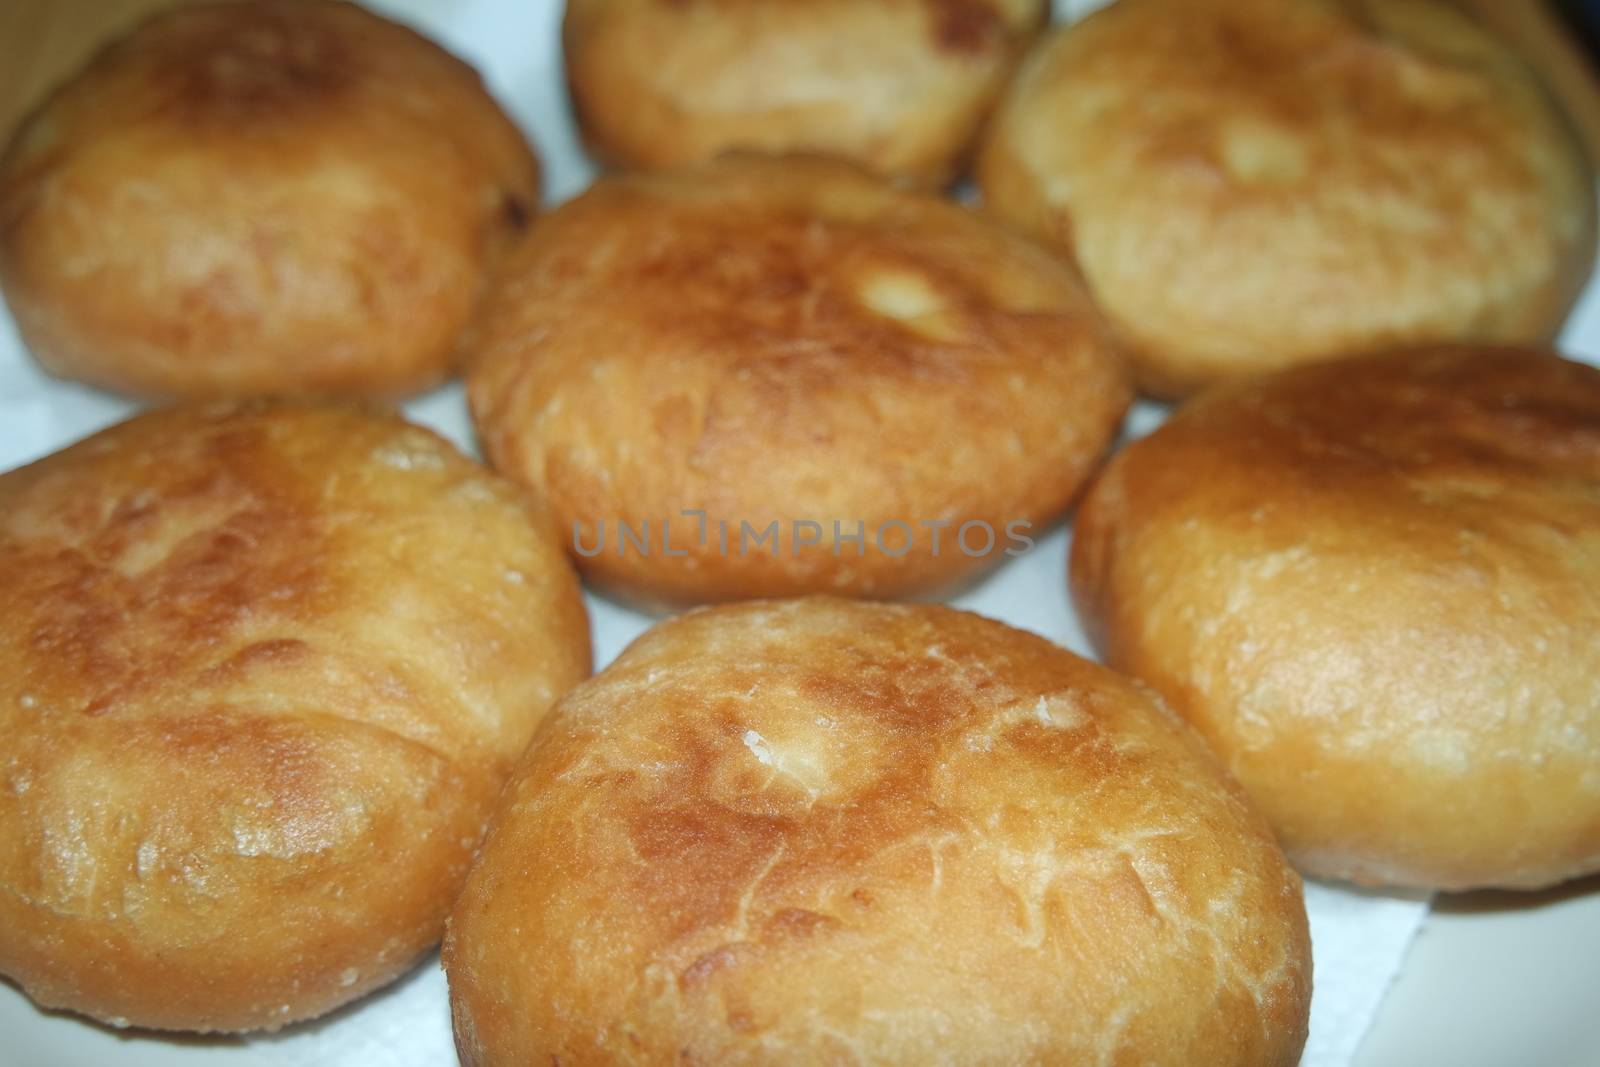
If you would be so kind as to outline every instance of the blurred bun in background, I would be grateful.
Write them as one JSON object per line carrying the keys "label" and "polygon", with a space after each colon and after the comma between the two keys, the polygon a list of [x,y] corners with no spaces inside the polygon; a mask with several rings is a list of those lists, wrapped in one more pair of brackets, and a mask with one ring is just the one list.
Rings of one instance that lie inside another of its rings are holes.
{"label": "blurred bun in background", "polygon": [[1077,24],[1055,30],[1026,63],[997,115],[978,167],[986,202],[997,214],[1072,254],[1131,356],[1143,390],[1170,399],[1239,375],[1340,355],[1434,341],[1541,342],[1554,337],[1589,273],[1594,253],[1594,183],[1580,146],[1528,68],[1466,14],[1442,0],[1359,3],[1310,0],[1120,0]]}
{"label": "blurred bun in background", "polygon": [[1043,0],[624,0],[572,0],[567,5],[564,35],[568,79],[576,112],[591,152],[616,168],[660,169],[708,159],[728,149],[826,152],[855,160],[877,172],[926,185],[944,185],[959,175],[974,137],[1021,55],[1048,14]]}
{"label": "blurred bun in background", "polygon": [[475,71],[418,35],[348,3],[260,0],[184,7],[155,17],[105,49],[23,123],[0,162],[0,284],[27,346],[47,371],[140,396],[219,396],[272,393],[399,396],[431,387],[454,372],[460,338],[501,250],[538,209],[539,165],[519,131],[486,93]]}

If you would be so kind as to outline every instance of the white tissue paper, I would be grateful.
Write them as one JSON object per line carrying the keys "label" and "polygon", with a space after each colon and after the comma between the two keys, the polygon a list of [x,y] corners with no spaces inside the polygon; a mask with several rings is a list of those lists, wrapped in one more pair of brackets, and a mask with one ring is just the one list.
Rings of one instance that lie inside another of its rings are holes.
{"label": "white tissue paper", "polygon": [[[38,1012],[12,986],[0,984],[0,1060],[100,1067],[192,1063],[216,1067],[437,1067],[455,1062],[444,976],[435,955],[398,983],[326,1018],[267,1037],[210,1039],[121,1034],[62,1014]],[[419,29],[477,66],[492,91],[536,142],[544,163],[547,200],[555,204],[579,192],[592,177],[568,111],[559,45],[560,0],[367,0],[372,6]],[[1362,892],[1352,888],[1312,883],[1305,889],[1314,949],[1315,983],[1310,1036],[1301,1067],[1348,1067],[1427,910],[1426,897]],[[0,311],[0,470],[33,460],[126,415],[133,407],[122,399],[44,377],[26,358],[8,315]],[[1041,634],[1085,655],[1091,651],[1066,595],[1065,568],[1069,530],[1058,528],[957,599],[957,604]],[[648,618],[590,595],[596,665],[601,668],[649,624]],[[452,385],[407,405],[408,415],[476,451],[461,389]],[[1592,286],[1564,337],[1567,352],[1586,355],[1600,351],[1600,303]],[[1164,410],[1144,403],[1134,410],[1127,432],[1135,437],[1159,424]],[[1056,0],[1057,17],[1077,17],[1100,4],[1095,0]]]}

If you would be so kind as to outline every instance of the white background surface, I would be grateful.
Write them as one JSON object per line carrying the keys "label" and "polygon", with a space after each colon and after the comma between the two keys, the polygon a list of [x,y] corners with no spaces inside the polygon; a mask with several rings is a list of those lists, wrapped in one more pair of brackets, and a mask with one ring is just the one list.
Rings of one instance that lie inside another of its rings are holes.
{"label": "white background surface", "polygon": [[[1441,1064],[1456,1067],[1589,1067],[1600,1064],[1600,893],[1589,891],[1529,907],[1496,901],[1435,916],[1361,1057],[1361,1067]],[[120,1034],[64,1015],[41,1014],[10,986],[0,986],[0,1064],[32,1065],[351,1065],[355,1067],[430,1067],[453,1062],[442,975],[431,960],[393,988],[328,1018],[267,1039],[192,1039]],[[572,131],[560,75],[556,0],[381,0],[373,4],[411,22],[479,66],[491,88],[537,142],[546,165],[546,198],[556,203],[582,189],[591,173]],[[1417,900],[1315,885],[1307,887],[1317,969],[1312,1031],[1303,1067],[1343,1067],[1349,1063],[1426,908]],[[5,316],[0,313],[0,469],[41,456],[122,416],[129,406],[116,398],[46,379],[27,362]],[[1088,649],[1065,595],[1066,530],[1057,529],[1026,557],[1011,562],[957,600],[960,605],[1012,622],[1085,653]],[[602,667],[648,620],[591,596],[597,664]],[[409,413],[470,448],[472,439],[458,388],[448,388],[408,406]],[[1567,336],[1574,352],[1600,354],[1600,320],[1594,289]],[[1142,407],[1131,422],[1133,432],[1145,431],[1161,417],[1158,408]]]}

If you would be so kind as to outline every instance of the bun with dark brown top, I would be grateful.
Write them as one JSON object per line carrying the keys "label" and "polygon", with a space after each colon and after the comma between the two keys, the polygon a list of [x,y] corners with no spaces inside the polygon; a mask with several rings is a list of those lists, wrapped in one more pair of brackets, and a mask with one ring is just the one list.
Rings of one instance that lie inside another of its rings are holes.
{"label": "bun with dark brown top", "polygon": [[567,74],[577,114],[591,152],[622,168],[662,169],[708,160],[729,149],[827,153],[851,159],[879,173],[933,186],[950,182],[964,164],[971,141],[1048,12],[1042,0],[573,0],[566,7],[564,38]]}
{"label": "bun with dark brown top", "polygon": [[1072,563],[1074,597],[1111,664],[1147,681],[1200,729],[1269,819],[1291,857],[1305,872],[1366,883],[1450,889],[1542,886],[1600,870],[1600,371],[1535,349],[1440,348],[1300,368],[1207,393],[1111,462],[1078,515]]}
{"label": "bun with dark brown top", "polygon": [[0,478],[0,969],[42,1006],[74,1010],[118,1026],[209,1031],[269,1029],[326,1012],[396,978],[437,940],[502,783],[551,702],[588,672],[588,629],[576,582],[542,513],[513,486],[459,455],[437,436],[392,417],[339,409],[256,405],[187,407],[143,415]]}
{"label": "bun with dark brown top", "polygon": [[[699,602],[812,591],[888,597],[947,584],[1002,556],[1012,523],[1037,526],[1061,514],[1103,453],[1130,398],[1124,371],[1076,275],[1048,253],[946,200],[894,188],[843,162],[742,156],[666,175],[610,176],[541,220],[507,265],[475,334],[468,395],[486,453],[499,469],[537,488],[554,506],[587,577],[646,601]],[[648,551],[624,543],[621,525],[651,531]]]}
{"label": "bun with dark brown top", "polygon": [[1039,638],[951,608],[814,599],[703,609],[658,625],[547,718],[514,777],[453,915],[444,953],[460,1060],[469,1067],[551,1064],[985,1063],[1295,1065],[1306,1035],[1311,969],[1301,887],[1264,825],[1193,734],[1138,686]]}
{"label": "bun with dark brown top", "polygon": [[1079,23],[1056,31],[1028,60],[998,114],[978,167],[986,201],[999,215],[1071,252],[1130,353],[1143,389],[1164,397],[1181,397],[1213,382],[1321,359],[1438,341],[1543,343],[1555,335],[1589,273],[1594,255],[1594,179],[1579,145],[1530,71],[1497,40],[1447,0],[1121,0]]}
{"label": "bun with dark brown top", "polygon": [[519,132],[487,94],[473,70],[419,35],[350,4],[303,0],[188,5],[157,16],[105,50],[22,126],[0,162],[0,283],[26,345],[47,371],[119,391],[156,396],[308,395],[393,396],[428,388],[453,373],[460,338],[504,244],[523,227],[539,201],[539,165]]}

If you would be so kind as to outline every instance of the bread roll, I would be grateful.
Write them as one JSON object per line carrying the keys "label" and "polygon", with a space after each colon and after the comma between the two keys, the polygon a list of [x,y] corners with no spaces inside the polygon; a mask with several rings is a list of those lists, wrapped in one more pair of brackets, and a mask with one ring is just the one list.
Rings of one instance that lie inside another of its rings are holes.
{"label": "bread roll", "polygon": [[1441,348],[1296,369],[1208,394],[1114,460],[1080,511],[1071,566],[1076,602],[1111,664],[1146,680],[1199,728],[1268,817],[1293,860],[1306,872],[1365,883],[1447,889],[1541,886],[1600,870],[1600,373],[1534,349]]}
{"label": "bread roll", "polygon": [[1580,147],[1528,69],[1448,0],[1121,0],[1076,25],[1056,31],[1028,61],[998,115],[978,166],[985,197],[996,213],[1074,254],[1096,298],[1129,348],[1142,388],[1161,397],[1180,397],[1213,382],[1330,357],[1431,342],[1543,342],[1554,336],[1589,273],[1594,253],[1594,181]]}
{"label": "bread roll", "polygon": [[0,284],[26,344],[50,373],[129,393],[159,396],[286,394],[399,395],[431,387],[453,372],[462,331],[479,300],[488,270],[538,205],[537,159],[470,68],[418,35],[346,3],[255,1],[186,6],[157,17],[106,49],[23,124],[0,163]]}
{"label": "bread roll", "polygon": [[510,262],[478,328],[468,391],[480,435],[493,464],[550,498],[584,574],[628,596],[654,602],[700,602],[815,591],[886,597],[947,584],[1027,545],[1021,540],[1064,510],[1108,443],[1130,398],[1122,369],[1076,276],[1047,253],[945,200],[895,189],[846,164],[818,159],[743,157],[666,175],[610,177],[543,219]]}
{"label": "bread roll", "polygon": [[1036,637],[946,607],[880,605],[816,598],[700,610],[656,626],[601,675],[557,704],[517,771],[453,915],[444,951],[459,1053],[465,1067],[541,1064],[989,1063],[1295,1065],[1306,1034],[1311,962],[1300,886],[1262,823],[1188,730],[1135,685]]}
{"label": "bread roll", "polygon": [[587,625],[575,581],[541,513],[512,486],[467,460],[434,435],[393,418],[333,408],[207,405],[149,413],[0,478],[0,969],[42,1006],[80,1012],[113,1025],[208,1031],[271,1029],[325,1012],[394,979],[437,939],[502,782],[552,700],[588,672]]}
{"label": "bread roll", "polygon": [[825,152],[849,158],[880,172],[928,185],[949,183],[961,168],[974,135],[1047,13],[1045,0],[784,0],[569,0],[564,27],[566,67],[574,105],[590,149],[607,163],[626,168],[663,169],[710,159],[728,149]]}

